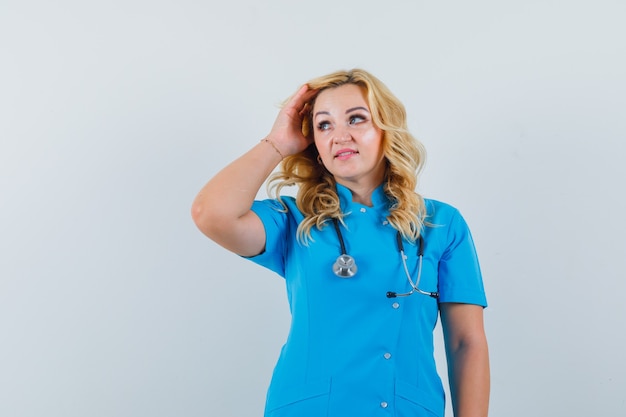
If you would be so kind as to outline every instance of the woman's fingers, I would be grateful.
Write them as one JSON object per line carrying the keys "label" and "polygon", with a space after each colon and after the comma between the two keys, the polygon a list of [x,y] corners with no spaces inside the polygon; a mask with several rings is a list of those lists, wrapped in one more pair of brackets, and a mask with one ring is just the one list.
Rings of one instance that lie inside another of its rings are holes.
{"label": "woman's fingers", "polygon": [[306,83],[293,95],[289,103],[290,106],[296,110],[298,114],[303,114],[303,111],[307,109],[307,105],[310,101],[318,92],[317,90],[310,89]]}
{"label": "woman's fingers", "polygon": [[304,150],[310,143],[310,139],[303,136],[302,131],[302,122],[310,110],[310,102],[319,91],[311,89],[305,84],[299,88],[296,92],[285,104],[279,113],[270,134],[273,143],[280,148],[284,155],[290,155]]}

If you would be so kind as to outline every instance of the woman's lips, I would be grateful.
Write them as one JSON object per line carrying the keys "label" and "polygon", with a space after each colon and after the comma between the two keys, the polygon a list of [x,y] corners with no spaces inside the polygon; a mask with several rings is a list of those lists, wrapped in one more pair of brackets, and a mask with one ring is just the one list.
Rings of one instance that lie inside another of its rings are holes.
{"label": "woman's lips", "polygon": [[355,150],[351,149],[342,149],[335,154],[335,158],[337,159],[344,160],[349,158],[359,153]]}

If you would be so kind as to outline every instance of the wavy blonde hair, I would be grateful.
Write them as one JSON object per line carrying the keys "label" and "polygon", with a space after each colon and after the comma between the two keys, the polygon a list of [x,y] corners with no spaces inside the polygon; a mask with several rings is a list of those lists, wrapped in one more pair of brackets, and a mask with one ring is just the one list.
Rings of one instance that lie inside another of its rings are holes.
{"label": "wavy blonde hair", "polygon": [[[354,69],[349,71],[338,71],[312,80],[307,83],[310,88],[320,91],[348,84],[353,84],[364,88],[373,123],[382,131],[383,151],[387,163],[384,184],[384,192],[392,203],[387,221],[407,239],[414,242],[420,235],[426,214],[423,197],[414,191],[425,159],[425,148],[408,132],[405,107],[378,78],[361,69]],[[308,148],[297,154],[283,158],[279,171],[271,176],[268,184],[270,192],[281,202],[281,191],[284,187],[297,185],[296,204],[305,217],[297,228],[297,239],[305,245],[312,240],[311,229],[315,225],[319,230],[331,219],[337,219],[342,222],[345,215],[341,210],[334,177],[317,159],[319,154],[313,142]],[[312,120],[310,115],[303,120],[302,131],[305,136],[312,135]],[[315,98],[309,104],[309,109],[313,109]]]}

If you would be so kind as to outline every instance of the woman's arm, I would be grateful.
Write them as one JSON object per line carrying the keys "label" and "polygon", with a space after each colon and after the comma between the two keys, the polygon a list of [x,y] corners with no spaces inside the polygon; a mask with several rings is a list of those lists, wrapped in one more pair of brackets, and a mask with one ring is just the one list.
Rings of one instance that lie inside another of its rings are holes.
{"label": "woman's arm", "polygon": [[444,303],[440,305],[442,322],[448,365],[448,370],[454,417],[486,417],[488,413],[490,378],[488,350],[483,321],[483,307],[477,305],[453,303]]}
{"label": "woman's arm", "polygon": [[250,210],[258,191],[282,158],[302,151],[312,142],[301,133],[302,119],[307,113],[306,103],[316,94],[305,85],[294,95],[280,111],[269,135],[250,150],[220,171],[200,191],[192,204],[192,217],[197,226],[205,235],[232,252],[245,256],[257,255],[263,251],[265,244],[265,231],[260,219]]}

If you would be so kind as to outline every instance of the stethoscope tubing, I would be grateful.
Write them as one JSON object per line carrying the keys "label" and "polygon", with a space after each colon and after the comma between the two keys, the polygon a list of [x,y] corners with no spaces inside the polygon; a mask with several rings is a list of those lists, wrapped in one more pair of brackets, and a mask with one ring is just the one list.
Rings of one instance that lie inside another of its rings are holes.
{"label": "stethoscope tubing", "polygon": [[[411,288],[410,292],[400,293],[389,291],[385,294],[388,298],[403,297],[409,296],[416,292],[437,299],[439,296],[438,292],[430,292],[419,289],[419,284],[421,280],[424,249],[424,238],[420,235],[417,242],[418,268],[416,280],[414,282],[408,269],[407,262],[407,257],[405,254],[401,235],[399,231],[396,234],[396,240],[404,269],[406,276]],[[333,217],[333,223],[340,245],[341,254],[333,266],[333,272],[341,278],[351,278],[356,274],[357,268],[355,260],[347,252],[342,233],[339,226],[339,221]]]}

